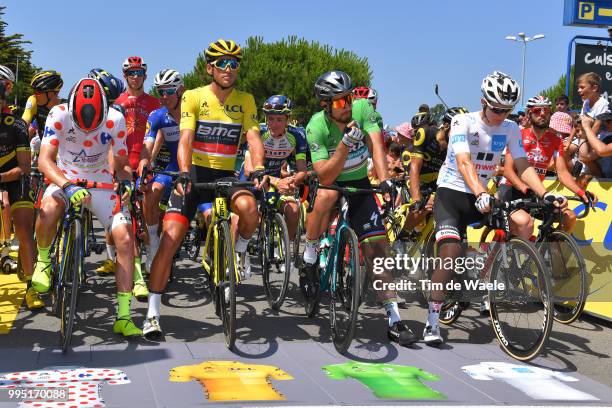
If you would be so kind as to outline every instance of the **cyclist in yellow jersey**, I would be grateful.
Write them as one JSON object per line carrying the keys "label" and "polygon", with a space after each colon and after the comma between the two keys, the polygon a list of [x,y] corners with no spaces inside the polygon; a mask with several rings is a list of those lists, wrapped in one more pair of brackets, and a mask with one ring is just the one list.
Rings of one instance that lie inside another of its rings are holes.
{"label": "cyclist in yellow jersey", "polygon": [[30,85],[35,93],[29,97],[22,115],[22,119],[29,125],[36,119],[37,125],[37,131],[38,137],[42,138],[47,115],[52,108],[62,102],[58,97],[60,91],[63,85],[63,81],[59,72],[52,70],[46,70],[35,75],[32,79]]}
{"label": "cyclist in yellow jersey", "polygon": [[[149,305],[143,332],[148,338],[162,333],[159,323],[161,296],[166,287],[173,257],[185,235],[199,203],[213,202],[213,191],[196,191],[191,189],[191,182],[212,182],[220,179],[235,180],[234,166],[241,141],[245,134],[254,168],[251,177],[258,188],[264,173],[264,148],[260,136],[255,103],[252,95],[234,89],[242,56],[241,48],[233,41],[220,40],[210,44],[205,53],[207,73],[212,76],[212,84],[188,91],[183,94],[181,107],[180,138],[177,153],[180,175],[169,202],[164,218],[162,238],[153,263],[149,285]],[[259,217],[256,201],[252,193],[245,189],[230,189],[231,211],[239,216],[235,251],[244,260],[248,243],[257,226]]]}

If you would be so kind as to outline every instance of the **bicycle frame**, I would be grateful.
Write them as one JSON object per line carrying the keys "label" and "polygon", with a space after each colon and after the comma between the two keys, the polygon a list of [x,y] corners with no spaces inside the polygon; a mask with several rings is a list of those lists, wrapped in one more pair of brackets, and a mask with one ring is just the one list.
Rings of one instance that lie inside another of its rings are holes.
{"label": "bicycle frame", "polygon": [[348,208],[346,197],[341,196],[340,201],[340,211],[338,217],[335,234],[334,234],[330,248],[327,249],[326,260],[326,265],[324,270],[320,277],[320,290],[323,291],[330,290],[333,292],[337,291],[335,286],[337,273],[336,269],[339,253],[338,254],[339,239],[343,229],[350,228],[346,219]]}

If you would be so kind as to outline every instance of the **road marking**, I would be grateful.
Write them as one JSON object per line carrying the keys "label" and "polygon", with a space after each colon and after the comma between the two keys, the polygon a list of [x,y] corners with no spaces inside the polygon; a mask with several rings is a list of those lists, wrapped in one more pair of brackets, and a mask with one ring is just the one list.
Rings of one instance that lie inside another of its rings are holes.
{"label": "road marking", "polygon": [[0,274],[0,334],[8,334],[17,316],[26,294],[26,284],[20,281],[16,274],[12,274],[6,275]]}

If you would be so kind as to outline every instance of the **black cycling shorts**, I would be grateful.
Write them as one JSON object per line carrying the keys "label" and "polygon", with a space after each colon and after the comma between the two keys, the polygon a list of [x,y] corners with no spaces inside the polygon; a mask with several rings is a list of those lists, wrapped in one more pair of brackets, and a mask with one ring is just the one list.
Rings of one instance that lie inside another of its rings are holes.
{"label": "black cycling shorts", "polygon": [[[204,203],[213,202],[215,197],[215,190],[192,189],[186,197],[177,194],[173,188],[165,215],[163,219],[176,220],[189,224],[196,214],[197,208],[200,203]],[[235,176],[234,171],[213,169],[197,166],[192,166],[191,171],[191,178],[194,183],[202,183],[220,181],[240,181]],[[228,189],[226,198],[229,200],[236,193],[240,191],[249,191],[245,188],[232,187]]]}
{"label": "black cycling shorts", "polygon": [[19,208],[34,208],[32,193],[29,182],[22,188],[22,184],[20,180],[15,181],[0,183],[0,190],[8,192],[10,206],[11,210]]}
{"label": "black cycling shorts", "polygon": [[[347,196],[349,208],[348,215],[348,223],[357,235],[359,241],[362,242],[376,239],[380,237],[386,237],[386,232],[380,212],[373,193],[371,194],[360,194]],[[364,178],[359,180],[343,181],[337,181],[336,184],[342,187],[352,187],[364,189],[371,189],[372,187],[368,178]]]}
{"label": "black cycling shorts", "polygon": [[435,234],[436,242],[440,244],[444,242],[459,242],[467,235],[467,227],[471,224],[482,221],[486,215],[479,212],[475,206],[476,198],[473,194],[464,192],[457,191],[440,186],[437,190],[434,206]]}

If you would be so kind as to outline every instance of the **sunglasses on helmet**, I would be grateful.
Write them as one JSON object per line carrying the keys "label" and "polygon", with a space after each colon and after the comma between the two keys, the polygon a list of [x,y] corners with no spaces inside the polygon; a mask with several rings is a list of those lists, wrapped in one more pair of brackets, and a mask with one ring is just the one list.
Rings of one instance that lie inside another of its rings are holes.
{"label": "sunglasses on helmet", "polygon": [[352,105],[354,98],[353,94],[352,93],[344,96],[338,99],[336,99],[332,100],[332,108],[337,109],[342,109],[346,107],[348,105]]}
{"label": "sunglasses on helmet", "polygon": [[177,92],[177,88],[164,88],[160,89],[157,89],[158,94],[161,96],[169,96],[173,95]]}
{"label": "sunglasses on helmet", "polygon": [[135,70],[130,70],[126,71],[126,76],[132,76],[141,77],[145,75],[145,70],[143,69],[133,69]]}
{"label": "sunglasses on helmet", "polygon": [[511,113],[510,112],[514,109],[512,108],[500,108],[493,106],[487,101],[486,104],[489,109],[494,113],[498,115]]}
{"label": "sunglasses on helmet", "polygon": [[225,70],[229,67],[231,70],[235,70],[239,68],[240,64],[236,59],[227,58],[225,59],[219,59],[212,62],[211,65],[221,70]]}

